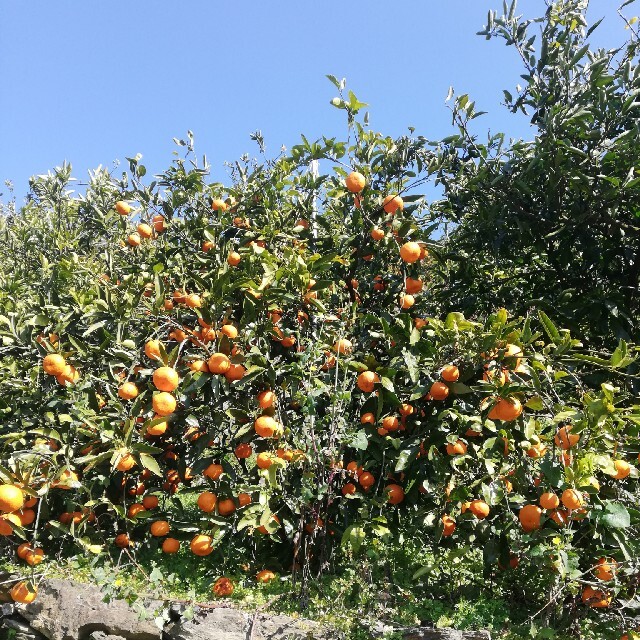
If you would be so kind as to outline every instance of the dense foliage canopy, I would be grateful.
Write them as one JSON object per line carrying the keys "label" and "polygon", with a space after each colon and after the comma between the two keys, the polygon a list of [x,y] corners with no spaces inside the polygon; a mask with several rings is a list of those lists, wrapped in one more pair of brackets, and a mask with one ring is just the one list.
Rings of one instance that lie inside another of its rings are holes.
{"label": "dense foliage canopy", "polygon": [[[33,179],[28,204],[0,218],[0,478],[1,544],[35,567],[54,549],[79,547],[90,554],[149,551],[209,556],[215,595],[231,595],[238,566],[248,566],[267,582],[273,571],[291,573],[305,586],[312,577],[409,539],[458,559],[479,549],[484,557],[483,576],[507,585],[542,620],[597,616],[611,630],[614,608],[623,622],[636,607],[639,511],[636,460],[640,447],[640,419],[633,339],[637,337],[639,180],[636,176],[638,92],[637,38],[620,51],[590,51],[582,1],[553,3],[542,21],[521,22],[513,10],[490,16],[485,35],[504,37],[522,56],[527,84],[515,97],[506,93],[508,109],[529,113],[538,133],[534,141],[506,143],[500,135],[483,144],[468,131],[476,109],[467,96],[455,97],[452,115],[460,133],[435,144],[412,134],[394,140],[372,131],[361,116],[365,106],[332,75],[339,95],[331,103],[346,112],[349,140],[304,141],[273,161],[236,163],[228,184],[210,183],[206,161],[198,162],[190,133],[167,171],[149,181],[138,156],[120,176],[96,170],[83,194],[72,193],[69,165]],[[414,566],[417,591],[439,581],[438,566]],[[419,193],[430,180],[444,189],[441,200],[429,202]],[[20,602],[32,598],[34,585],[24,581],[11,594]],[[538,54],[530,31],[541,22]],[[316,159],[323,173],[309,171]]]}

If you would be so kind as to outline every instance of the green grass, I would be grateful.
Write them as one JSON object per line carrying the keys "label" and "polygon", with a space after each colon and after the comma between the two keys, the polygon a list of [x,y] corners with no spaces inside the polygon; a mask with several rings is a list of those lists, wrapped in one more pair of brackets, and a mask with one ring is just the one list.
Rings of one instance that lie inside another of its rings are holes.
{"label": "green grass", "polygon": [[[308,589],[301,595],[300,586],[288,574],[279,574],[278,579],[267,585],[258,584],[254,577],[261,564],[250,563],[246,571],[223,561],[217,552],[203,559],[190,553],[186,544],[176,555],[166,555],[159,552],[155,543],[137,548],[133,559],[127,554],[114,552],[108,556],[67,555],[48,560],[36,568],[36,572],[48,576],[102,584],[107,596],[124,598],[133,603],[139,596],[148,595],[163,600],[182,601],[189,605],[211,602],[214,598],[211,587],[216,578],[224,574],[234,580],[235,592],[229,600],[237,607],[248,610],[259,608],[271,612],[305,617],[336,626],[355,640],[367,640],[372,637],[371,629],[378,624],[409,627],[429,623],[461,629],[490,629],[495,638],[510,640],[525,638],[548,638],[563,640],[569,638],[553,628],[532,633],[526,603],[519,602],[509,593],[487,583],[482,576],[482,557],[478,554],[449,553],[435,557],[407,540],[402,545],[386,546],[375,540],[358,558],[345,553],[340,568],[308,582]],[[620,634],[610,622],[598,623],[598,616],[580,621],[583,640],[619,639]],[[11,560],[4,560],[0,565],[3,570],[24,572],[24,565],[18,566]],[[416,567],[423,565],[431,569],[415,579]],[[389,640],[401,637],[392,633],[387,636]]]}

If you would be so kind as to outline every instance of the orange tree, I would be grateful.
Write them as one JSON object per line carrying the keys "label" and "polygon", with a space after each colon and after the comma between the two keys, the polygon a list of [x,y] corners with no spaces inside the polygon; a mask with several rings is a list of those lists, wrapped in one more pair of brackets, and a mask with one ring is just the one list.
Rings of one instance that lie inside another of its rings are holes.
{"label": "orange tree", "polygon": [[[43,561],[46,551],[74,544],[91,553],[141,548],[251,561],[263,582],[272,578],[274,569],[308,577],[329,566],[338,567],[376,538],[389,546],[411,535],[433,549],[483,550],[486,575],[509,581],[514,569],[530,606],[583,602],[580,612],[633,602],[636,570],[638,411],[628,390],[634,349],[621,341],[613,353],[584,353],[579,342],[543,313],[512,319],[506,309],[470,319],[455,311],[442,318],[432,300],[434,254],[438,252],[424,199],[415,192],[447,160],[430,152],[423,138],[385,138],[360,122],[361,102],[333,77],[340,94],[332,103],[347,113],[351,142],[306,141],[265,165],[237,162],[229,185],[207,182],[208,168],[197,164],[192,139],[176,141],[187,154],[149,184],[139,158],[133,158],[120,180],[103,171],[94,173],[84,196],[70,196],[68,166],[32,180],[33,199],[23,210],[0,219],[3,250],[0,265],[0,399],[2,451],[0,498],[2,545],[33,567]],[[20,602],[34,597],[36,585],[24,580],[11,593]],[[213,585],[216,595],[230,595],[234,583],[224,576]],[[322,176],[307,171],[312,160],[321,160]],[[417,582],[428,577],[429,567],[414,567]]]}

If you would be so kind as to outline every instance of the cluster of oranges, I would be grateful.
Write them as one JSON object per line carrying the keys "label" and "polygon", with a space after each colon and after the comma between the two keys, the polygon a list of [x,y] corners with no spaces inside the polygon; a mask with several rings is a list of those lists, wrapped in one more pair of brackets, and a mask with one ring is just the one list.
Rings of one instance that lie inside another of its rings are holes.
{"label": "cluster of oranges", "polygon": [[[158,284],[139,273],[136,326],[130,360],[113,368],[114,382],[90,361],[83,361],[62,333],[38,336],[43,371],[58,381],[47,390],[70,406],[93,393],[99,409],[65,443],[65,468],[24,490],[13,484],[0,485],[0,535],[11,535],[14,527],[29,527],[35,491],[58,505],[60,501],[49,489],[74,489],[57,521],[71,528],[110,522],[114,547],[130,552],[144,539],[166,554],[189,553],[204,558],[219,550],[222,530],[232,531],[247,514],[257,514],[245,529],[263,546],[295,548],[298,530],[304,539],[322,540],[358,517],[364,500],[393,513],[424,506],[437,524],[435,538],[453,546],[471,528],[511,520],[526,542],[549,522],[555,530],[583,522],[589,512],[588,497],[575,482],[552,488],[539,470],[551,447],[558,448],[564,468],[573,468],[582,430],[567,423],[540,438],[534,433],[520,452],[515,443],[524,439],[522,425],[532,412],[526,398],[534,393],[524,351],[529,347],[516,331],[487,337],[480,329],[470,337],[439,329],[438,321],[419,317],[415,309],[425,309],[427,249],[416,228],[401,234],[398,217],[408,216],[402,196],[369,191],[365,175],[355,170],[346,176],[349,206],[366,213],[358,240],[334,258],[325,274],[312,269],[323,257],[310,251],[311,225],[297,212],[289,235],[261,232],[251,209],[238,216],[239,201],[215,198],[209,203],[219,226],[197,220],[190,229],[158,214],[139,224],[127,241],[133,248],[163,232],[163,240],[126,253],[134,273],[146,250],[162,267],[162,295],[152,296]],[[502,455],[494,479],[505,495],[523,494],[507,508],[481,491],[482,458],[494,438]],[[124,506],[124,517],[82,504],[84,487],[99,470],[111,503]],[[193,494],[196,527],[182,527],[166,506],[175,493]],[[187,239],[196,247],[197,267],[173,273],[170,266]],[[17,547],[18,556],[32,567],[44,560],[44,550],[32,542]],[[597,608],[607,607],[611,595],[602,587],[583,592],[584,603]],[[594,575],[600,581],[612,580],[617,571],[614,558],[606,556]],[[234,592],[234,581],[223,575],[213,583],[213,594],[226,598]],[[31,584],[19,582],[11,596],[22,603],[36,596]],[[621,458],[614,461],[613,479],[624,480],[633,467]],[[308,498],[310,478],[326,484],[323,496]],[[269,583],[277,574],[261,565],[255,580]],[[515,474],[520,465],[536,481],[529,487]],[[134,211],[126,201],[118,201],[114,209],[124,217]],[[408,351],[417,363],[409,376]],[[112,287],[108,276],[98,279],[105,289]],[[258,207],[262,195],[253,193],[250,202]],[[295,514],[290,505],[296,501],[304,506]],[[352,446],[354,432],[366,439]],[[513,553],[509,565],[515,567],[519,557]],[[51,452],[61,444],[52,439]]]}

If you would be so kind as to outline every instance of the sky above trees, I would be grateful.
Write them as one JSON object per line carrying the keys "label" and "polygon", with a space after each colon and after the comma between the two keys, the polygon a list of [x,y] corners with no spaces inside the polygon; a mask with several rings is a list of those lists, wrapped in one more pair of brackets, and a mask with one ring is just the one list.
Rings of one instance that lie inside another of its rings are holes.
{"label": "sky above trees", "polygon": [[[521,71],[515,51],[475,35],[485,25],[488,9],[501,9],[499,0],[449,0],[442,2],[373,0],[359,4],[330,1],[305,3],[289,1],[228,3],[193,0],[187,3],[128,2],[117,0],[107,3],[51,3],[39,0],[31,3],[2,3],[0,16],[3,26],[0,47],[3,99],[0,103],[0,135],[4,151],[0,157],[0,180],[12,180],[19,204],[28,190],[28,177],[70,160],[77,178],[85,178],[87,170],[141,153],[150,174],[168,164],[174,147],[172,137],[184,137],[188,128],[194,132],[197,150],[211,161],[214,180],[226,180],[225,162],[259,151],[248,135],[261,129],[271,156],[298,142],[302,132],[308,137],[344,135],[344,113],[328,105],[336,91],[324,76],[328,73],[347,78],[349,87],[370,106],[372,127],[388,135],[399,135],[409,126],[432,140],[449,134],[451,123],[445,100],[449,85],[477,100],[478,109],[490,112],[475,123],[478,131],[501,130],[515,136],[530,136],[527,119],[510,117],[499,107],[503,89],[514,89]],[[606,17],[593,41],[607,48],[621,43],[627,34],[611,0],[591,0],[590,21]],[[543,0],[521,1],[518,12],[533,16],[545,12]],[[4,202],[11,196],[2,184]]]}

